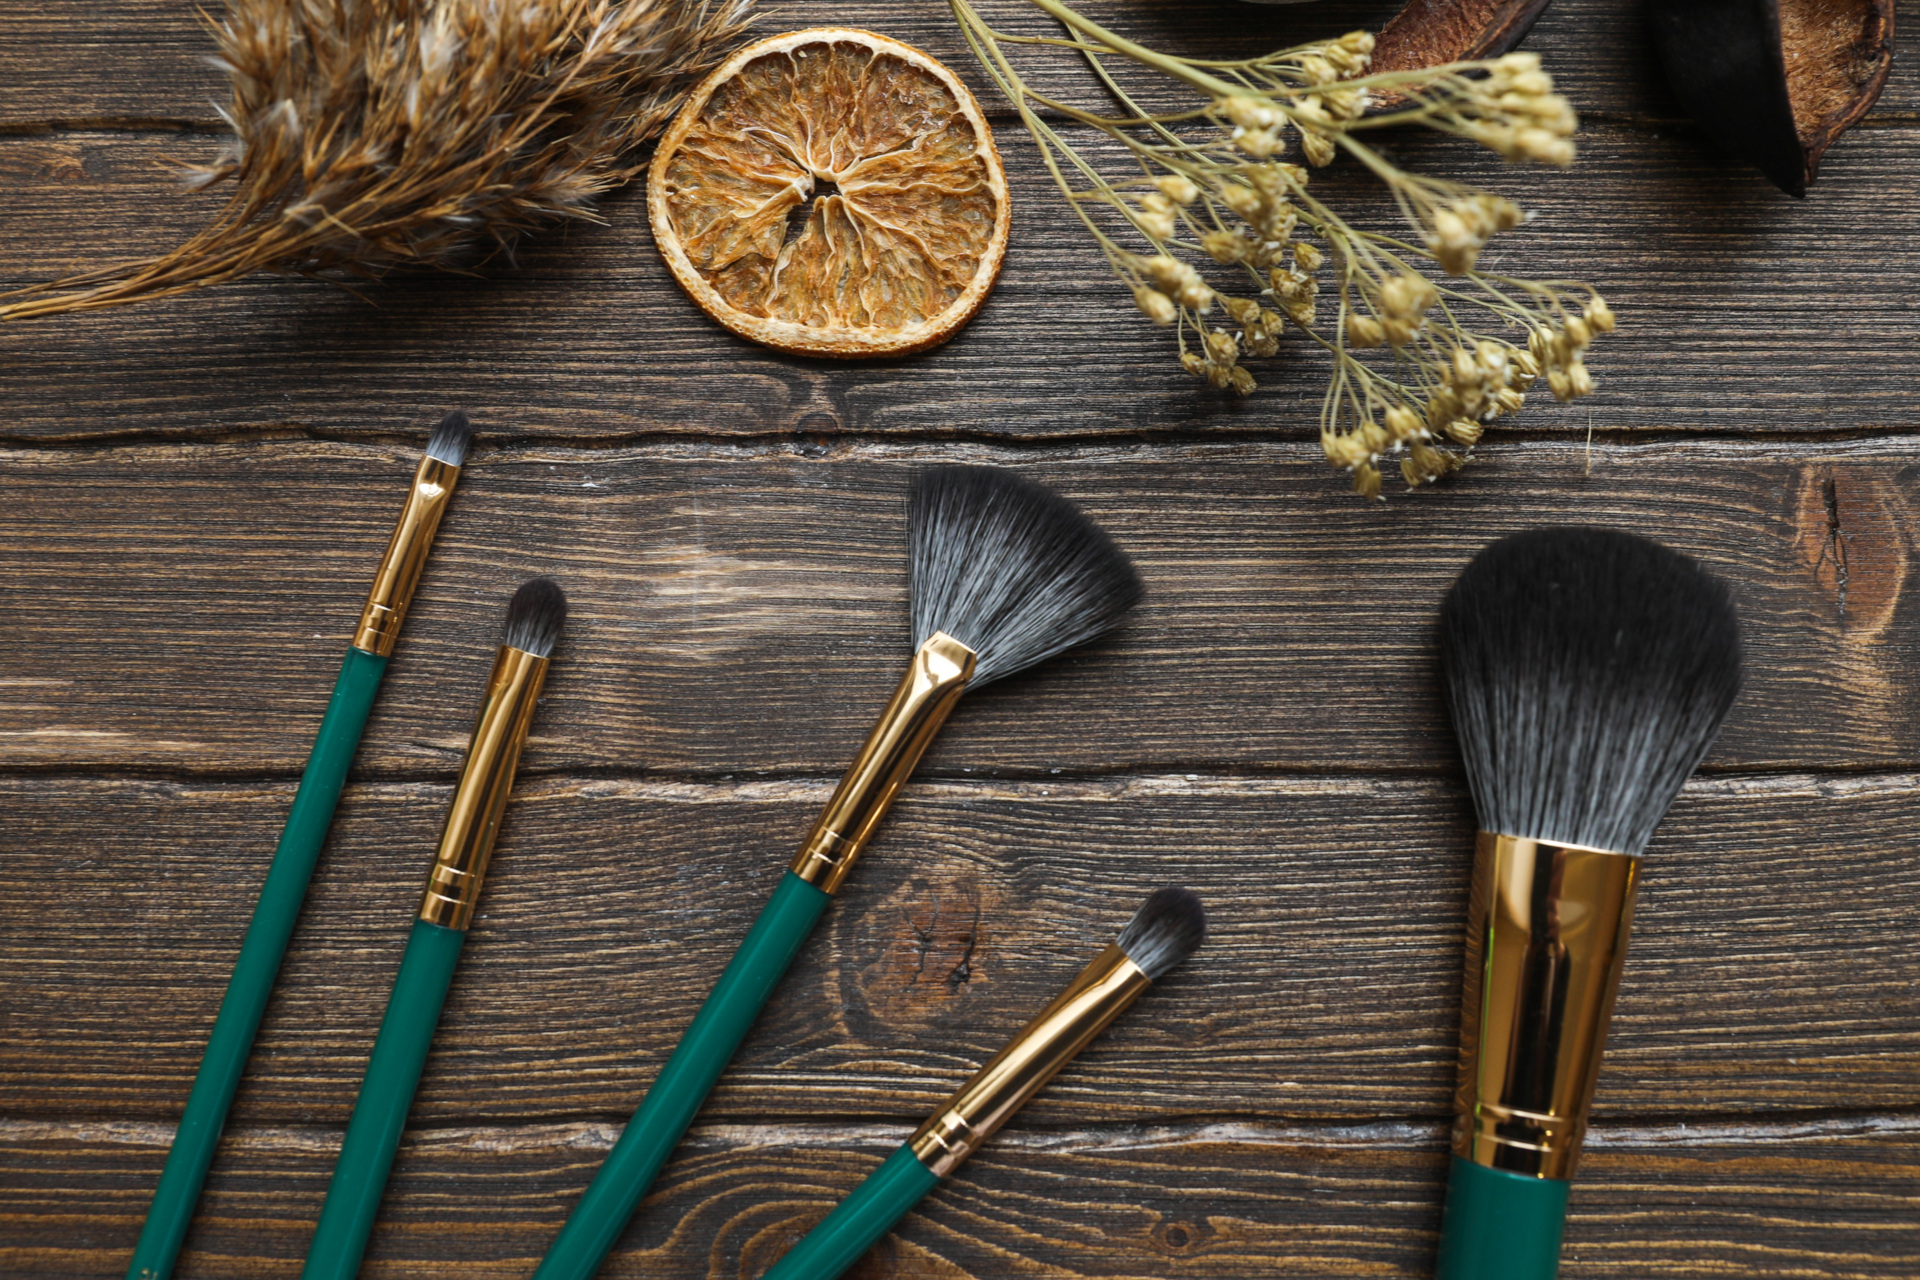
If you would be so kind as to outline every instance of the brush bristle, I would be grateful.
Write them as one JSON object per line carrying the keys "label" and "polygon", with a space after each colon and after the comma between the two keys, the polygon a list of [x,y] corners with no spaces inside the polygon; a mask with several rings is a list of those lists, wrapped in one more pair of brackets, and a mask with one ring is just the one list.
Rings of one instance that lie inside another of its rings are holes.
{"label": "brush bristle", "polygon": [[1197,896],[1184,887],[1170,886],[1154,891],[1117,938],[1117,945],[1150,979],[1156,980],[1186,960],[1203,942],[1206,930],[1205,913]]}
{"label": "brush bristle", "polygon": [[1144,593],[1138,576],[1126,555],[1070,502],[1047,487],[997,467],[944,466],[927,469],[915,477],[909,502],[912,620],[915,647],[938,631],[954,637],[979,655],[971,688],[1007,676],[1113,629]]}
{"label": "brush bristle", "polygon": [[1696,562],[1647,539],[1607,529],[1572,527],[1531,531],[1499,540],[1476,556],[1450,590],[1442,607],[1439,643],[1448,697],[1482,831],[1639,855],[1684,783],[1710,747],[1738,692],[1742,650],[1737,619],[1726,586]]}
{"label": "brush bristle", "polygon": [[503,644],[540,657],[549,657],[563,630],[567,612],[567,599],[559,585],[550,577],[537,577],[524,582],[515,593],[509,605]]}
{"label": "brush bristle", "polygon": [[456,467],[463,466],[472,441],[472,431],[466,414],[460,410],[453,410],[445,415],[434,429],[426,449],[427,456]]}

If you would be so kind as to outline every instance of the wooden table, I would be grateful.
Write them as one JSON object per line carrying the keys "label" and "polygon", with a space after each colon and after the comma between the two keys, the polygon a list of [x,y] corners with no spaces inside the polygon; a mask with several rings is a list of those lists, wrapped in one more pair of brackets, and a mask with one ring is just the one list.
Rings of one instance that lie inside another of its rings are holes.
{"label": "wooden table", "polygon": [[[929,460],[995,461],[1049,480],[1082,503],[1138,558],[1152,596],[1121,637],[968,700],[608,1264],[606,1276],[756,1276],[1077,967],[1154,884],[1192,884],[1214,913],[1205,958],[1154,992],[856,1272],[864,1278],[1425,1276],[1439,1220],[1471,820],[1436,688],[1429,624],[1445,583],[1485,540],[1542,521],[1598,521],[1649,532],[1704,558],[1736,586],[1752,673],[1729,729],[1657,838],[1566,1245],[1566,1278],[1920,1275],[1920,948],[1914,943],[1920,748],[1914,559],[1920,89],[1906,67],[1800,204],[1700,145],[1655,80],[1635,4],[1562,0],[1531,37],[1587,119],[1572,174],[1509,172],[1450,144],[1424,158],[1501,184],[1540,214],[1500,250],[1503,266],[1600,282],[1623,325],[1592,357],[1601,392],[1572,410],[1543,402],[1491,436],[1468,472],[1435,490],[1363,504],[1323,465],[1311,428],[1324,363],[1291,340],[1244,404],[1197,390],[1064,217],[1015,118],[990,97],[1017,196],[1014,243],[997,294],[949,347],[902,363],[836,365],[779,357],[729,338],[693,309],[658,261],[635,192],[609,202],[610,225],[549,235],[481,279],[401,277],[360,301],[321,283],[261,278],[187,298],[0,331],[0,1273],[113,1276],[124,1266],[375,555],[424,431],[446,406],[467,406],[482,435],[379,704],[180,1270],[183,1277],[295,1275],[318,1209],[512,584],[538,570],[562,577],[576,608],[368,1261],[369,1276],[524,1276],[544,1249],[747,924],[888,688],[904,652],[902,486]],[[220,86],[187,0],[47,1],[0,10],[0,279],[18,284],[170,246],[208,215],[155,161],[216,148]],[[1380,5],[1281,11],[1163,0],[1116,10],[1131,30],[1190,48],[1265,48],[1380,18]],[[979,81],[942,4],[822,0],[763,19],[763,29],[841,21],[909,38]]]}

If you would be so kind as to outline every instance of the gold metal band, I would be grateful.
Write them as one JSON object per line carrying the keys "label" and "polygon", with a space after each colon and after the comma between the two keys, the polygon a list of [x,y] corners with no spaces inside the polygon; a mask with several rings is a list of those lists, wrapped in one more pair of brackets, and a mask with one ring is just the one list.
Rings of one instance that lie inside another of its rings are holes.
{"label": "gold metal band", "polygon": [[429,456],[421,458],[408,499],[395,526],[351,642],[354,647],[381,656],[390,656],[396,646],[403,620],[426,563],[436,531],[462,469]]}
{"label": "gold metal band", "polygon": [[1639,858],[1614,852],[1553,844],[1481,832],[1478,837],[1469,915],[1461,1031],[1461,1055],[1453,1145],[1454,1154],[1487,1167],[1546,1178],[1570,1179],[1578,1161],[1627,944],[1638,881]]}
{"label": "gold metal band", "polygon": [[980,1146],[1140,995],[1151,984],[1147,976],[1118,946],[1109,946],[1049,1005],[915,1133],[908,1143],[921,1162],[935,1175],[945,1177]]}
{"label": "gold metal band", "polygon": [[884,712],[789,867],[794,874],[830,894],[837,890],[887,810],[963,694],[976,666],[975,652],[948,635],[937,632],[919,648]]}
{"label": "gold metal band", "polygon": [[499,650],[419,910],[420,920],[463,931],[470,925],[498,829],[549,664],[547,659],[504,645]]}

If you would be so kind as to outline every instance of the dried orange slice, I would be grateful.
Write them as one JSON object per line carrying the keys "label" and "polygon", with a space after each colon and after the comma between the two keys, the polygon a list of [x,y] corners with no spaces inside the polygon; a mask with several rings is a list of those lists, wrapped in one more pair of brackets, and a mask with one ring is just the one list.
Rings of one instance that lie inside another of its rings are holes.
{"label": "dried orange slice", "polygon": [[850,357],[907,354],[945,342],[976,312],[990,290],[1002,263],[1009,230],[1008,186],[990,130],[971,92],[949,69],[915,48],[875,33],[849,28],[817,28],[764,39],[740,49],[697,88],[660,143],[650,170],[649,209],[655,238],[672,272],[701,307],[731,331],[776,349],[815,356]]}

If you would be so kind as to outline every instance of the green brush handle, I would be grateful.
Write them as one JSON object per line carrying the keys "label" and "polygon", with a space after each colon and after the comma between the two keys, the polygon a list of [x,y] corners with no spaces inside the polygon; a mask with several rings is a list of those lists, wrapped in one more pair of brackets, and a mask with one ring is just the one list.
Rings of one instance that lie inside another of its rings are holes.
{"label": "green brush handle", "polygon": [[303,1280],[354,1280],[365,1249],[466,933],[416,919],[354,1108],[302,1274]]}
{"label": "green brush handle", "polygon": [[798,1244],[762,1276],[760,1280],[835,1280],[864,1254],[941,1181],[905,1143]]}
{"label": "green brush handle", "polygon": [[756,921],[535,1273],[535,1280],[591,1280],[739,1046],[832,897],[788,871]]}
{"label": "green brush handle", "polygon": [[1455,1156],[1452,1160],[1435,1280],[1555,1280],[1570,1183],[1488,1168]]}
{"label": "green brush handle", "polygon": [[128,1270],[128,1280],[166,1280],[171,1275],[295,924],[348,772],[389,660],[350,645],[270,866]]}

